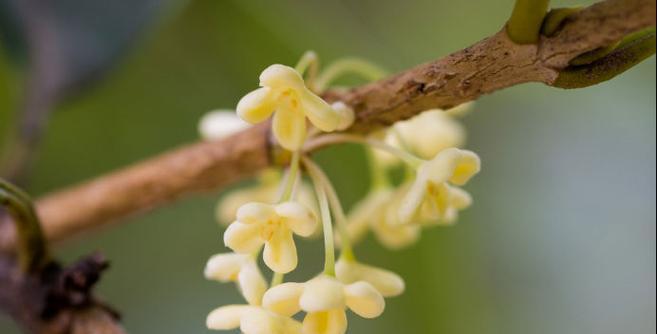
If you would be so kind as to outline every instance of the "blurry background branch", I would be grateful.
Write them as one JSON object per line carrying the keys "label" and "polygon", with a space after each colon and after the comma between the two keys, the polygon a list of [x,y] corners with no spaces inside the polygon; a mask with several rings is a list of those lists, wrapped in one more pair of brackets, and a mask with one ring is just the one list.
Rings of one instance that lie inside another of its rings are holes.
{"label": "blurry background branch", "polygon": [[94,0],[79,1],[1,0],[0,5],[0,37],[7,48],[12,61],[25,72],[23,91],[17,106],[14,131],[9,131],[5,147],[0,147],[0,175],[15,182],[22,182],[24,177],[29,171],[31,162],[34,158],[51,113],[62,101],[75,97],[86,91],[102,78],[131,46],[151,22],[155,20],[167,6],[160,6],[174,1],[145,0],[136,2],[123,0],[113,1]]}
{"label": "blurry background branch", "polygon": [[[0,142],[0,175],[22,184],[27,175],[52,112],[65,100],[80,96],[101,79],[132,45],[146,28],[167,7],[163,5],[174,0],[118,1],[78,1],[0,0],[0,45],[20,74],[20,90],[9,122],[13,122]],[[109,263],[99,253],[88,256],[67,267],[63,267],[51,257],[40,224],[29,197],[16,187],[0,178],[0,217],[6,210],[14,223],[9,225],[16,235],[16,254],[0,252],[0,309],[8,314],[27,332],[50,334],[67,333],[85,334],[89,333],[124,334],[116,313],[95,298],[92,290]]]}
{"label": "blurry background branch", "polygon": [[[655,0],[607,0],[577,12],[566,18],[551,37],[541,36],[536,44],[519,44],[512,41],[504,30],[469,47],[438,60],[414,68],[383,80],[348,90],[327,92],[324,97],[330,101],[341,100],[355,109],[357,115],[355,124],[347,131],[366,133],[408,118],[430,108],[449,108],[504,88],[528,82],[538,82],[557,87],[577,86],[582,87],[593,85],[617,75],[654,51],[654,40],[642,39],[641,56],[623,57],[613,53],[590,64],[572,68],[571,61],[586,53],[615,44],[630,34],[655,26]],[[60,240],[82,232],[170,202],[183,196],[222,187],[255,174],[272,163],[270,142],[266,125],[258,125],[226,140],[193,144],[142,162],[83,184],[51,194],[37,201],[37,211],[43,221],[45,235],[52,240]],[[11,224],[2,224],[0,228],[0,248],[12,248],[15,240]]]}

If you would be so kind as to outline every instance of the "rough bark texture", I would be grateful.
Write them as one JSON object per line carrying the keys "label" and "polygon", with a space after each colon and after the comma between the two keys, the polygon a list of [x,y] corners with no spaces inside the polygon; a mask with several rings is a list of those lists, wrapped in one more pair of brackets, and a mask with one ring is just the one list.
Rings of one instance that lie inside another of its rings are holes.
{"label": "rough bark texture", "polygon": [[350,131],[368,133],[377,127],[390,125],[402,119],[410,118],[419,112],[432,108],[449,108],[504,88],[527,82],[540,82],[552,86],[561,71],[566,68],[571,60],[586,52],[612,44],[631,32],[655,25],[655,0],[609,0],[592,6],[576,14],[565,23],[561,31],[550,38],[543,37],[538,45],[516,45],[508,38],[504,30],[469,47],[438,60],[424,64],[379,82],[375,82],[346,92],[330,94],[329,100],[341,100],[357,110],[357,119]]}
{"label": "rough bark texture", "polygon": [[[539,82],[552,85],[571,60],[583,53],[610,45],[629,33],[655,26],[655,0],[607,0],[585,9],[568,19],[560,31],[550,38],[542,37],[538,45],[516,45],[508,38],[504,30],[469,47],[438,60],[424,64],[386,79],[349,90],[328,92],[324,97],[330,101],[341,100],[353,107],[357,115],[355,124],[347,131],[365,133],[410,117],[430,108],[447,108],[476,99],[481,95],[526,82]],[[183,196],[211,189],[216,189],[254,174],[271,164],[271,149],[267,125],[259,125],[225,140],[193,144],[77,186],[48,195],[38,201],[37,210],[42,219],[47,237],[52,240],[60,240],[92,228],[165,204]],[[11,224],[0,225],[0,249],[13,248],[14,238]]]}

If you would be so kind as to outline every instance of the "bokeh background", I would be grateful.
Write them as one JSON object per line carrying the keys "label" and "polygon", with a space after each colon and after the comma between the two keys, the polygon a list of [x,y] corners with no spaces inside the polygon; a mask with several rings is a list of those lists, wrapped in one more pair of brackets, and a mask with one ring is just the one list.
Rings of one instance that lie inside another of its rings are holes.
{"label": "bokeh background", "polygon": [[[369,239],[357,249],[363,260],[401,272],[409,287],[403,296],[389,300],[383,317],[373,321],[351,318],[349,333],[551,334],[555,333],[642,334],[655,332],[655,57],[610,82],[586,89],[567,91],[531,84],[514,87],[479,99],[475,110],[463,120],[469,131],[468,147],[481,155],[484,170],[468,186],[476,201],[455,227],[427,230],[418,244],[400,252],[387,251]],[[450,1],[422,0],[406,1],[232,0],[150,1],[145,10],[131,10],[131,1],[112,2],[121,14],[117,20],[104,20],[106,2],[60,0],[68,9],[62,12],[101,27],[104,34],[96,43],[82,43],[74,53],[103,52],[114,34],[133,38],[125,46],[107,51],[115,53],[105,74],[84,82],[83,88],[58,105],[52,115],[27,182],[28,191],[37,196],[112,170],[197,139],[197,121],[204,112],[217,108],[232,108],[240,96],[256,86],[258,72],[271,63],[293,64],[306,49],[316,50],[325,62],[344,56],[362,56],[394,72],[450,53],[497,31],[509,15],[514,1]],[[102,250],[113,262],[98,291],[124,314],[124,322],[131,333],[207,333],[203,323],[207,312],[219,305],[241,301],[233,286],[204,280],[202,270],[209,255],[223,251],[222,230],[212,216],[220,191],[182,201],[135,218],[125,224],[61,245],[56,253],[67,262],[93,250]],[[25,80],[25,64],[14,50],[15,40],[5,36],[0,48],[0,132],[3,136],[15,127],[17,109]],[[330,150],[319,156],[349,208],[367,189],[364,160],[359,147],[349,146]],[[320,242],[301,242],[301,269],[293,278],[304,279],[320,269],[322,261]],[[0,333],[18,333],[11,321],[0,316]],[[81,25],[73,36],[88,37],[90,30]],[[125,27],[143,21],[142,27],[131,31]],[[554,1],[554,5],[573,5],[574,1]],[[72,61],[71,68],[84,67],[87,63]]]}

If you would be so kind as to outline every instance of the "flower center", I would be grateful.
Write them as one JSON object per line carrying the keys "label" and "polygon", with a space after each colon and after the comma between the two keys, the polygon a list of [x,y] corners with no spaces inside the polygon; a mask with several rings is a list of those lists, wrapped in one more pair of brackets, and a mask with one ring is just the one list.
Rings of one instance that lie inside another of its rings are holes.
{"label": "flower center", "polygon": [[265,222],[260,232],[260,234],[263,239],[267,241],[271,240],[273,236],[276,232],[278,230],[282,227],[283,222],[280,218],[276,218],[274,219],[270,219]]}
{"label": "flower center", "polygon": [[292,89],[288,89],[281,92],[280,96],[280,100],[282,104],[286,104],[289,108],[293,110],[297,110],[298,109],[300,104],[298,94]]}

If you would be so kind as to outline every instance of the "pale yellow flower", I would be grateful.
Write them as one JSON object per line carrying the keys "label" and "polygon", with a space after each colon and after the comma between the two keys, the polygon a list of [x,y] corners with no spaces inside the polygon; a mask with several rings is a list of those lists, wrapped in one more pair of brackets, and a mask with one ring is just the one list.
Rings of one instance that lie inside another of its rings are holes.
{"label": "pale yellow flower", "polygon": [[226,246],[241,254],[251,254],[256,252],[264,243],[265,247],[263,257],[265,262],[269,268],[278,273],[288,273],[296,268],[298,259],[293,234],[309,237],[316,229],[318,222],[313,212],[301,203],[291,201],[274,205],[255,202],[248,203],[239,208],[237,215],[237,220],[228,227],[224,234],[224,242]]}
{"label": "pale yellow flower", "polygon": [[207,262],[204,273],[206,278],[223,282],[236,282],[243,296],[250,305],[260,305],[263,296],[268,287],[268,285],[257,264],[254,257],[250,255],[231,253],[213,255]]}
{"label": "pale yellow flower", "polygon": [[198,127],[199,132],[202,138],[208,140],[216,140],[225,138],[251,126],[251,125],[240,118],[237,115],[234,110],[215,110],[207,113],[200,120]]}
{"label": "pale yellow flower", "polygon": [[258,184],[234,190],[227,194],[218,201],[215,212],[216,218],[221,224],[227,226],[234,221],[238,210],[243,205],[250,202],[275,202],[279,191],[279,186],[276,184]]}
{"label": "pale yellow flower", "polygon": [[[368,148],[371,152],[376,168],[380,168],[389,169],[399,165],[401,161],[398,157],[386,151],[381,150],[372,148]],[[396,138],[396,136],[390,134],[390,127],[385,129],[376,131],[370,134],[370,138],[372,138],[376,140],[385,142],[387,144],[396,148],[400,148],[399,142]]]}
{"label": "pale yellow flower", "polygon": [[345,123],[341,113],[337,112],[326,102],[307,88],[301,75],[293,68],[278,64],[274,64],[265,69],[260,76],[260,88],[253,91],[242,98],[237,105],[236,111],[241,118],[250,123],[258,123],[268,119],[273,112],[272,130],[275,137],[283,147],[289,150],[298,150],[302,146],[306,136],[306,116],[313,125],[324,132],[330,132],[335,130]]}
{"label": "pale yellow flower", "polygon": [[276,313],[261,307],[245,305],[228,305],[213,310],[208,316],[206,320],[206,324],[209,329],[216,330],[231,330],[239,328],[243,334],[303,334],[301,323],[290,318]]}
{"label": "pale yellow flower", "polygon": [[433,212],[436,218],[446,217],[450,207],[457,207],[463,205],[455,205],[456,201],[452,197],[464,195],[460,192],[456,193],[450,184],[463,185],[480,170],[480,158],[473,152],[454,148],[450,148],[440,152],[431,160],[423,162],[418,168],[415,180],[400,205],[398,213],[400,223],[409,223],[417,219],[422,219],[420,213]]}
{"label": "pale yellow flower", "polygon": [[397,210],[399,206],[399,202],[407,187],[403,186],[398,190],[394,190],[391,188],[385,188],[374,190],[354,206],[347,218],[348,223],[347,230],[351,240],[355,243],[362,239],[368,230],[372,231],[379,242],[388,249],[400,249],[408,246],[416,242],[419,238],[421,230],[420,226],[416,224],[399,224]]}
{"label": "pale yellow flower", "polygon": [[408,120],[395,123],[388,133],[387,141],[395,146],[409,150],[412,153],[423,159],[430,159],[442,150],[453,147],[461,147],[465,142],[466,135],[465,130],[461,124],[448,115],[445,111],[437,109],[425,111]]}
{"label": "pale yellow flower", "polygon": [[375,318],[382,314],[385,307],[385,302],[380,292],[369,283],[361,281],[350,284],[345,284],[332,277],[322,275],[304,283],[285,283],[274,287],[267,291],[263,299],[264,307],[282,315],[291,316],[301,311],[307,312],[303,324],[304,334],[345,334],[347,327],[346,308],[365,318]]}
{"label": "pale yellow flower", "polygon": [[426,225],[452,225],[458,220],[459,212],[469,207],[472,203],[472,197],[467,191],[455,186],[448,185],[444,188],[448,194],[442,198],[446,202],[440,206],[438,205],[423,205],[421,209],[421,213],[419,218],[419,222]]}
{"label": "pale yellow flower", "polygon": [[[447,110],[433,109],[425,111],[407,120],[398,122],[383,131],[379,131],[372,136],[393,147],[405,150],[423,159],[430,159],[442,150],[453,147],[461,147],[465,144],[466,132],[464,128],[453,116],[462,115],[462,110],[468,110],[470,103]],[[375,150],[374,155],[378,164],[383,167],[392,167],[397,165],[401,162],[399,158],[385,151]]]}
{"label": "pale yellow flower", "polygon": [[[250,202],[255,202],[272,203],[277,201],[280,195],[280,185],[281,179],[279,171],[268,169],[259,176],[256,184],[233,190],[222,197],[218,202],[215,211],[216,218],[219,223],[226,226],[233,222],[236,216],[238,209],[243,205]],[[312,187],[307,183],[302,181],[296,188],[294,199],[312,210],[317,215],[318,212],[317,203]],[[321,230],[318,227],[317,231]]]}
{"label": "pale yellow flower", "polygon": [[343,258],[336,262],[336,277],[342,282],[348,284],[354,283],[360,281],[364,281],[371,284],[375,288],[385,297],[393,297],[401,295],[405,289],[405,281],[398,275],[391,271],[360,263],[355,260]]}

